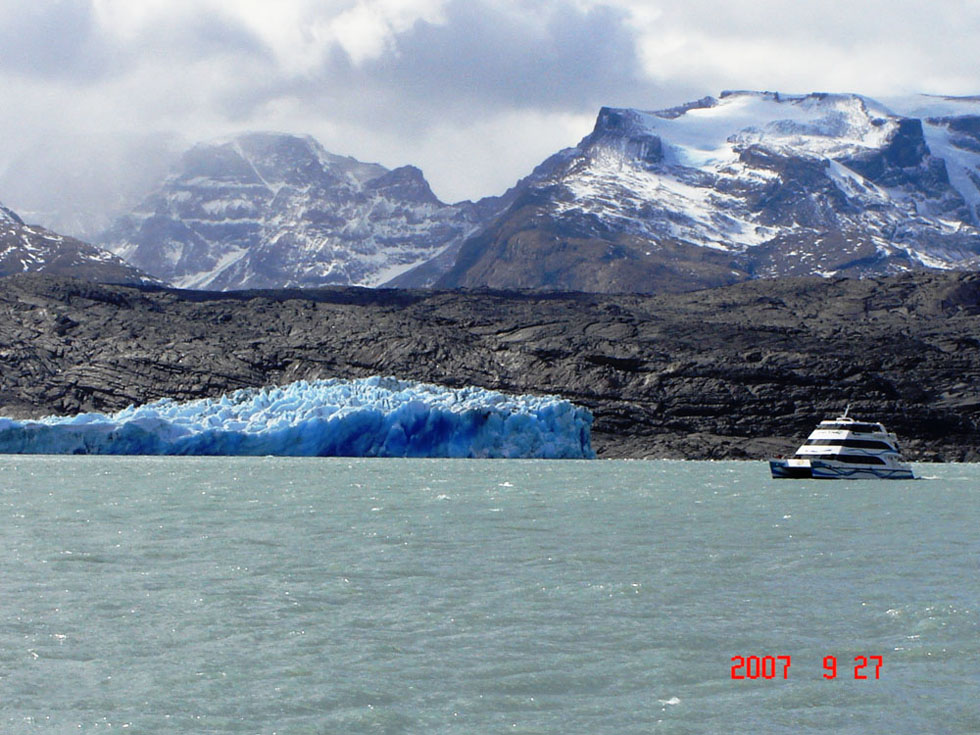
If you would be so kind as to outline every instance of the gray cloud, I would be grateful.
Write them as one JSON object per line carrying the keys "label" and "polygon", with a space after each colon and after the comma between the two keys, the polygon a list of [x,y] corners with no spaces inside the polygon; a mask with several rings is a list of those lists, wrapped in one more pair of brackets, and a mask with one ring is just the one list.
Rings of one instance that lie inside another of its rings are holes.
{"label": "gray cloud", "polygon": [[446,23],[434,24],[419,20],[411,30],[397,37],[389,52],[368,64],[366,70],[377,82],[402,90],[417,104],[500,106],[545,109],[580,109],[641,88],[652,89],[650,84],[643,81],[632,32],[628,29],[624,13],[606,5],[583,10],[567,2],[537,3],[531,20],[510,14],[483,0],[453,0],[446,9]]}
{"label": "gray cloud", "polygon": [[[531,2],[534,12],[523,17],[484,0],[452,0],[447,6],[443,23],[417,22],[408,30],[395,35],[382,54],[356,65],[338,43],[326,49],[324,62],[314,72],[292,73],[267,65],[259,75],[250,70],[247,78],[230,77],[215,101],[230,118],[243,119],[278,100],[287,99],[319,114],[418,133],[434,125],[512,110],[595,112],[600,105],[640,99],[655,100],[657,86],[644,78],[636,50],[636,39],[623,12],[606,5],[584,10],[565,0]],[[250,54],[252,60],[268,61],[253,49]]]}
{"label": "gray cloud", "polygon": [[152,63],[174,64],[176,68],[210,59],[233,57],[255,61],[270,66],[274,64],[273,54],[255,33],[232,18],[212,13],[176,19],[143,31],[129,46],[137,62],[148,61]]}
{"label": "gray cloud", "polygon": [[148,64],[171,64],[175,73],[187,64],[222,56],[235,55],[273,63],[272,55],[256,34],[229,15],[212,12],[173,16],[162,20],[124,40],[117,37],[98,23],[91,0],[58,0],[54,2],[38,2],[34,0],[2,0],[0,30],[0,73],[11,73],[39,80],[65,80],[76,83],[95,83],[108,78],[125,75],[135,68]]}
{"label": "gray cloud", "polygon": [[[467,196],[495,193],[527,172],[547,154],[587,133],[590,121],[602,105],[658,108],[732,88],[764,88],[789,92],[858,91],[873,96],[903,89],[962,94],[978,91],[972,50],[980,27],[980,6],[973,0],[937,0],[927,8],[911,0],[795,2],[773,0],[446,0],[440,14],[419,11],[415,24],[403,22],[413,2],[397,3],[398,22],[384,25],[396,4],[363,0],[281,0],[276,12],[230,0],[174,0],[167,6],[133,4],[122,20],[115,14],[124,5],[94,5],[94,0],[0,0],[0,170],[27,147],[76,132],[168,130],[193,139],[258,127],[321,136],[333,151],[392,164],[419,163],[430,178],[465,183]],[[370,52],[351,59],[331,23],[351,9],[365,11],[356,24],[380,17],[384,43],[350,45]],[[511,155],[508,170],[501,172],[502,152]],[[493,188],[479,184],[495,176]]]}
{"label": "gray cloud", "polygon": [[86,0],[61,0],[49,3],[26,0],[8,0],[2,9],[3,17],[0,27],[0,72],[39,78],[67,79],[76,81],[93,80],[118,70],[115,51],[100,38],[91,3]]}
{"label": "gray cloud", "polygon": [[451,124],[470,125],[482,118],[505,115],[516,110],[594,115],[603,104],[656,104],[659,86],[644,77],[637,51],[636,37],[624,12],[606,4],[586,9],[566,0],[529,0],[527,14],[517,14],[487,0],[450,0],[439,23],[419,21],[405,31],[395,34],[380,55],[355,64],[338,43],[328,48],[323,63],[312,73],[292,74],[273,69],[264,77],[252,74],[244,85],[231,78],[227,84],[235,93],[220,95],[227,115],[243,120],[280,100],[289,100],[306,112],[416,139],[434,128]]}

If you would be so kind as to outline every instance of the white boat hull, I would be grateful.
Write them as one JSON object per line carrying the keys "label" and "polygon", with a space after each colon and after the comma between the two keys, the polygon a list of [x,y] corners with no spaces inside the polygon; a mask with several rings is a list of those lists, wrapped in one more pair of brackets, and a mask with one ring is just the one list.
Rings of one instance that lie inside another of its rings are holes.
{"label": "white boat hull", "polygon": [[778,479],[808,479],[812,478],[812,470],[810,460],[780,459],[769,460],[772,477]]}
{"label": "white boat hull", "polygon": [[778,479],[895,479],[903,480],[915,479],[910,467],[890,467],[872,466],[864,467],[851,464],[836,463],[823,460],[812,460],[786,459],[769,461],[772,477]]}
{"label": "white boat hull", "polygon": [[915,479],[911,469],[907,467],[865,467],[850,465],[844,465],[823,460],[811,460],[812,478],[817,479]]}

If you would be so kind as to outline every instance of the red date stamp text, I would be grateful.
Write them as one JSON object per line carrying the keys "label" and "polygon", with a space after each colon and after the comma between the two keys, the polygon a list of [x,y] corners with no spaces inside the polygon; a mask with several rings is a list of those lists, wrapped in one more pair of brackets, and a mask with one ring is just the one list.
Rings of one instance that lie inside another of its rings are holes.
{"label": "red date stamp text", "polygon": [[[739,680],[746,679],[789,679],[792,657],[788,655],[743,656],[737,655],[731,657],[731,678]],[[880,679],[883,662],[883,656],[872,655],[868,656],[858,655],[853,658],[853,680]],[[838,677],[839,669],[837,656],[830,655],[823,657],[823,678],[830,680]],[[852,668],[850,664],[840,668],[841,675],[845,675]]]}

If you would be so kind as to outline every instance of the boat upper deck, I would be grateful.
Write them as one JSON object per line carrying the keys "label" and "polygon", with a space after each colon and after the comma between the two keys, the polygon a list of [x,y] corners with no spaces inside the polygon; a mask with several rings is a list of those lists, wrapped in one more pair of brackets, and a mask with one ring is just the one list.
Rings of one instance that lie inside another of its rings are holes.
{"label": "boat upper deck", "polygon": [[840,418],[833,420],[825,420],[820,422],[818,430],[838,430],[849,431],[855,433],[888,433],[883,425],[879,423],[862,422],[844,418]]}

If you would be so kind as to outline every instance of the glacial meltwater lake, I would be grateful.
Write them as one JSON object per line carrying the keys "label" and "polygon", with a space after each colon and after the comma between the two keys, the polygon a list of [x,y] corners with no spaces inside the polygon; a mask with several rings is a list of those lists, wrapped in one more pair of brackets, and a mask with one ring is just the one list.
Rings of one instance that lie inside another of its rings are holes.
{"label": "glacial meltwater lake", "polygon": [[980,733],[980,465],[918,465],[916,481],[771,481],[765,462],[425,460],[369,459],[68,457],[0,456],[0,720],[1,733],[298,733],[529,733],[607,735],[662,733]]}

